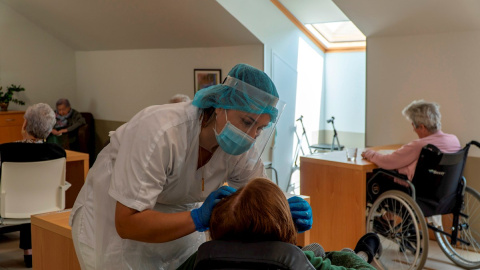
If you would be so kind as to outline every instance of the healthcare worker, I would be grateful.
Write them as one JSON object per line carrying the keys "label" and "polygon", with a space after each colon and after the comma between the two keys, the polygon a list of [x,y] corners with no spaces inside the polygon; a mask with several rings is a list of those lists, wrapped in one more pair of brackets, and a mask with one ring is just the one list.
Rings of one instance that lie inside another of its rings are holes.
{"label": "healthcare worker", "polygon": [[[202,89],[195,96],[193,101],[148,107],[137,114],[128,122],[117,129],[111,137],[110,142],[100,153],[91,169],[71,211],[70,222],[76,253],[83,269],[175,269],[197,250],[198,246],[206,240],[203,231],[208,230],[210,215],[215,204],[255,177],[266,177],[260,156],[284,107],[284,103],[280,101],[274,84],[264,72],[245,64],[238,64],[231,70],[223,83]],[[292,215],[299,231],[309,230],[312,223],[311,207],[301,198],[293,197],[289,199]]]}

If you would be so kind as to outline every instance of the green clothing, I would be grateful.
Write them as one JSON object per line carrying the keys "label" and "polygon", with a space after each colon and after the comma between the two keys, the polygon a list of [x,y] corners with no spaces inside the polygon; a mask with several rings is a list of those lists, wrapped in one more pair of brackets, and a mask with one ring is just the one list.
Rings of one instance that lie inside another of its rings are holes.
{"label": "green clothing", "polygon": [[335,251],[327,253],[325,259],[321,257],[315,257],[313,251],[303,251],[312,265],[319,270],[342,270],[359,269],[365,270],[369,269],[374,270],[376,269],[355,254],[350,252]]}
{"label": "green clothing", "polygon": [[[307,258],[314,267],[319,270],[375,270],[375,268],[366,262],[355,254],[350,252],[344,252],[336,251],[327,253],[325,259],[321,257],[315,257],[313,251],[303,251]],[[195,262],[197,253],[192,254],[182,265],[177,268],[177,270],[193,270]]]}

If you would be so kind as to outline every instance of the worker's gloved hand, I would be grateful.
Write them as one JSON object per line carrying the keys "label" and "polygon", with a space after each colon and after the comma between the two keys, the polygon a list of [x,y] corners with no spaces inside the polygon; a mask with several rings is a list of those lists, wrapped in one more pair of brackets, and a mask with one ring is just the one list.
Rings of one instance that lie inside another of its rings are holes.
{"label": "worker's gloved hand", "polygon": [[311,229],[313,222],[312,215],[312,211],[310,206],[307,201],[299,197],[295,196],[288,199],[288,201],[293,220],[298,232],[301,233]]}
{"label": "worker's gloved hand", "polygon": [[206,199],[201,207],[191,211],[191,215],[195,225],[197,231],[202,232],[208,230],[210,218],[212,211],[214,207],[221,199],[226,197],[236,192],[236,189],[228,186],[223,186],[218,189],[210,194]]}

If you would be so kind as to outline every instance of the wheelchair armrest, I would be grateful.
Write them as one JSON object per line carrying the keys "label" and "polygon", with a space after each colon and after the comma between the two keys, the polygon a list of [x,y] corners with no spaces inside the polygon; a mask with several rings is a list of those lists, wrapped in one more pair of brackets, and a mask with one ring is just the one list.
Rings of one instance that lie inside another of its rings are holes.
{"label": "wheelchair armrest", "polygon": [[384,174],[403,180],[408,181],[408,177],[405,175],[401,174],[396,171],[392,170],[388,170],[380,168],[373,170],[374,176],[373,174],[372,179],[378,174]]}
{"label": "wheelchair armrest", "polygon": [[368,183],[374,179],[377,175],[381,174],[385,174],[391,176],[404,182],[408,185],[412,193],[411,195],[414,200],[416,200],[416,195],[415,188],[411,181],[409,181],[407,176],[403,174],[401,174],[396,171],[392,170],[388,170],[380,168],[373,170],[373,175],[368,181]]}

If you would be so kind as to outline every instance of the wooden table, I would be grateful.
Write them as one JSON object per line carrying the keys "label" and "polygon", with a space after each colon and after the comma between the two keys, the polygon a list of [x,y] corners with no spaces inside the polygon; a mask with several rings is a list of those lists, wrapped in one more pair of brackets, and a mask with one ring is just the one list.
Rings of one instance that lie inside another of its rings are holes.
{"label": "wooden table", "polygon": [[80,270],[80,266],[75,251],[72,238],[71,228],[68,224],[70,209],[67,210],[35,215],[31,216],[32,240],[32,244],[34,267],[35,270]]}
{"label": "wooden table", "polygon": [[89,168],[89,155],[86,153],[77,152],[68,150],[66,150],[67,157],[66,158],[66,180],[73,185],[66,191],[66,197],[65,206],[68,210],[68,208],[72,208],[77,196],[85,181]]}
{"label": "wooden table", "polygon": [[[356,161],[347,161],[345,151],[336,151],[300,157],[300,194],[310,196],[313,218],[313,225],[310,231],[310,242],[320,243],[326,251],[340,250],[346,247],[354,249],[359,238],[365,234],[366,202],[366,173],[372,171],[376,165],[361,158],[360,153],[365,149],[358,149],[358,156]],[[401,145],[388,145],[390,146],[373,147],[372,149],[379,150],[398,149]]]}

